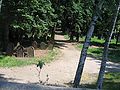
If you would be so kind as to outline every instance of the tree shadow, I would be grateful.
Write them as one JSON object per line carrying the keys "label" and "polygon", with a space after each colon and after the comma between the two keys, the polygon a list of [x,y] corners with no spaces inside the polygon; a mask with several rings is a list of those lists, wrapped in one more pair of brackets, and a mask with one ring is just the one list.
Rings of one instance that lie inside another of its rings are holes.
{"label": "tree shadow", "polygon": [[6,74],[0,74],[0,83],[3,82],[13,81],[15,80],[19,80],[21,79],[9,78],[5,78],[4,75]]}
{"label": "tree shadow", "polygon": [[[84,90],[96,90],[96,84],[82,84],[77,87],[78,88],[80,89],[81,88]],[[74,87],[74,86],[73,82],[64,83],[70,87]]]}
{"label": "tree shadow", "polygon": [[[95,41],[91,41],[90,43],[90,47],[91,46],[104,47],[104,43]],[[110,43],[109,49],[110,48],[116,49],[120,47],[120,44],[118,44]],[[83,43],[83,42],[82,41],[82,43]]]}
{"label": "tree shadow", "polygon": [[[92,47],[88,49],[88,56],[96,59],[102,60],[103,51],[104,49],[100,47],[101,48],[96,47],[98,48],[94,47]],[[108,57],[109,61],[116,63],[120,63],[120,49],[119,48],[115,49],[113,48],[109,48],[109,52]]]}
{"label": "tree shadow", "polygon": [[[0,89],[3,90],[44,90],[43,88],[45,87],[42,86],[34,85],[30,84],[26,84],[13,82],[0,82]],[[45,90],[49,90],[50,89],[45,89]]]}
{"label": "tree shadow", "polygon": [[65,33],[61,31],[55,31],[55,34],[58,35],[65,35]]}
{"label": "tree shadow", "polygon": [[111,62],[113,62],[120,63],[120,49],[109,49],[109,58]]}
{"label": "tree shadow", "polygon": [[[114,72],[112,73],[116,72],[120,72],[120,64],[118,63],[110,62],[108,61],[106,65],[106,72]],[[101,61],[100,60],[92,59],[90,60],[94,60],[100,67],[101,65]]]}
{"label": "tree shadow", "polygon": [[[120,90],[120,79],[119,81],[120,77],[120,72],[117,72],[113,73],[106,73],[104,79],[103,86],[103,90]],[[90,88],[92,90],[92,89],[97,90],[96,87],[97,87],[97,83],[88,83],[86,84],[81,84],[77,87],[80,88],[85,88],[85,89]],[[73,87],[75,85],[71,82],[65,84],[69,85],[69,87]],[[88,89],[88,90],[89,90],[90,89]]]}
{"label": "tree shadow", "polygon": [[[119,81],[120,77],[120,73],[106,73],[105,77],[104,78],[103,86],[103,90],[120,90],[120,79]],[[97,83],[93,83],[89,84],[83,84],[78,87],[84,88],[88,88],[95,89],[97,85],[95,84]]]}
{"label": "tree shadow", "polygon": [[[4,74],[0,74],[0,90],[73,90],[73,89],[66,87],[64,87],[60,85],[47,84],[49,85],[45,84],[47,85],[42,85],[38,83],[28,83],[24,84],[26,83],[11,82],[8,80],[17,80],[14,78],[6,78],[5,79]],[[80,89],[76,89],[74,90],[78,90]]]}
{"label": "tree shadow", "polygon": [[55,40],[55,42],[63,42],[66,43],[64,42],[69,43],[71,42],[68,40]]}
{"label": "tree shadow", "polygon": [[[116,63],[120,63],[120,50],[113,49],[109,49],[109,52],[108,57],[109,61]],[[103,48],[99,48],[96,50],[93,49],[93,51],[90,51],[90,54],[89,52],[87,56],[90,57],[100,60],[102,60],[103,50]]]}
{"label": "tree shadow", "polygon": [[91,43],[90,41],[90,46],[91,46],[94,45],[92,46],[104,47],[104,44],[99,42],[92,41]]}
{"label": "tree shadow", "polygon": [[66,44],[63,42],[55,42],[54,47],[56,47],[62,49],[63,47],[67,48]]}
{"label": "tree shadow", "polygon": [[[120,88],[120,82],[114,82],[108,81],[107,83],[105,78],[104,80],[103,85],[103,90],[119,90]],[[95,84],[83,84],[78,87],[80,88],[87,88],[96,89],[97,85]]]}
{"label": "tree shadow", "polygon": [[106,67],[106,71],[109,72],[120,72],[120,64],[116,63],[112,63],[108,62]]}
{"label": "tree shadow", "polygon": [[66,87],[64,85],[54,84],[47,84],[45,85],[50,86],[61,87]]}

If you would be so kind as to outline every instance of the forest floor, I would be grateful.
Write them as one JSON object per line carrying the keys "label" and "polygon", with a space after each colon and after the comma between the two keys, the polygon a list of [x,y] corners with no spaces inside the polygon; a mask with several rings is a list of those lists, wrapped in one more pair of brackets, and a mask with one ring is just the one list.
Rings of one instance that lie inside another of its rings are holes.
{"label": "forest floor", "polygon": [[[50,63],[45,64],[42,69],[40,79],[41,77],[42,84],[53,86],[58,86],[69,87],[73,82],[75,75],[78,64],[79,59],[80,55],[80,51],[75,48],[75,43],[71,43],[65,39],[63,35],[55,35],[56,44],[55,46],[60,49],[60,54],[55,60]],[[38,73],[37,69],[38,69],[36,65],[30,65],[28,66],[21,67],[5,68],[0,68],[0,82],[11,82],[16,83],[33,84],[39,84]],[[87,57],[87,60],[86,60],[83,72],[82,80],[81,83],[83,84],[87,84],[96,82],[100,66],[101,62],[100,61],[90,57]],[[108,62],[107,69],[105,70],[109,72],[113,71],[120,72],[120,65],[116,63]]]}

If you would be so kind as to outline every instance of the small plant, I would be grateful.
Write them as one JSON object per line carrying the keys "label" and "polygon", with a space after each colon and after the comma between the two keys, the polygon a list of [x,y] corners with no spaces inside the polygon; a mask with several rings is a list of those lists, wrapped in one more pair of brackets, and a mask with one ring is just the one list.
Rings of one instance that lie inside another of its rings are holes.
{"label": "small plant", "polygon": [[37,67],[39,67],[41,70],[44,64],[45,66],[45,62],[41,60],[41,61],[38,62]]}
{"label": "small plant", "polygon": [[39,67],[39,69],[37,69],[38,73],[39,83],[42,83],[41,79],[40,81],[40,76],[43,65],[45,65],[45,62],[42,60],[38,62],[37,67]]}

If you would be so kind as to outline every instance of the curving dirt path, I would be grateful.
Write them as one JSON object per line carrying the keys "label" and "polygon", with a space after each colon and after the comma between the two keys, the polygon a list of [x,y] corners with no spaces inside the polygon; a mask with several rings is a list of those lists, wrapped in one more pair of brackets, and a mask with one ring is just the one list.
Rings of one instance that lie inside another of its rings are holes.
{"label": "curving dirt path", "polygon": [[[70,82],[71,83],[73,82],[74,78],[78,63],[80,55],[80,51],[76,50],[73,44],[75,43],[70,43],[65,40],[63,35],[56,35],[55,38],[57,40],[56,45],[60,50],[61,51],[61,55],[57,58],[55,59],[58,59],[50,63],[45,65],[42,70],[41,75],[41,79],[43,83],[48,85],[63,86],[68,86]],[[0,68],[0,81],[7,81],[11,82],[24,83],[35,84],[39,82],[38,77],[38,73],[36,65],[31,65],[29,66],[22,67],[8,68]],[[90,83],[94,82],[97,78],[97,75],[99,71],[100,65],[100,61],[93,58],[87,57],[87,59],[85,65],[82,81],[81,83]],[[118,67],[118,68],[120,72],[120,67]],[[119,66],[118,64],[115,65]],[[45,80],[48,79],[48,81]],[[111,68],[113,68],[112,66]],[[48,74],[48,78],[47,76]]]}

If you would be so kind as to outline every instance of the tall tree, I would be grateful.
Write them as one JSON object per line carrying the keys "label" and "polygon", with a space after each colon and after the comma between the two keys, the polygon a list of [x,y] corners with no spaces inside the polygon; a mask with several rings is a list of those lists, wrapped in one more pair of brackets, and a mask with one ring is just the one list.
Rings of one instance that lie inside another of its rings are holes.
{"label": "tall tree", "polygon": [[105,72],[106,64],[107,60],[108,62],[108,52],[109,46],[113,32],[114,31],[117,19],[120,8],[120,0],[119,0],[117,8],[115,11],[115,13],[113,15],[113,20],[112,18],[111,24],[109,30],[108,35],[105,41],[104,49],[103,54],[101,65],[101,66],[98,78],[97,83],[97,89],[101,90],[102,89],[103,77]]}
{"label": "tall tree", "polygon": [[79,61],[78,67],[76,73],[74,81],[74,87],[78,87],[80,82],[83,70],[85,61],[86,60],[87,52],[90,42],[94,29],[97,21],[99,17],[99,15],[98,11],[99,13],[102,7],[103,3],[104,0],[100,0],[99,2],[99,0],[95,0],[95,8],[93,17],[89,27],[88,32],[86,36],[84,44],[82,49],[81,54]]}
{"label": "tall tree", "polygon": [[[46,41],[48,36],[50,36],[51,32],[50,33],[50,28],[53,28],[56,23],[56,14],[54,14],[54,9],[52,7],[52,2],[51,4],[50,0],[18,0],[3,0],[2,5],[3,3],[1,15],[2,20],[0,20],[0,22],[1,22],[5,23],[2,25],[5,25],[0,27],[2,27],[4,31],[3,32],[4,50],[4,52],[6,48],[9,41],[12,42],[16,41],[15,42],[15,43],[20,41],[24,33],[34,38],[35,37],[37,37],[39,39],[46,39],[43,41]],[[13,35],[10,36],[10,32],[16,32],[14,38]],[[24,32],[23,34],[19,34],[22,32]],[[10,38],[12,38],[16,39],[14,40]]]}

